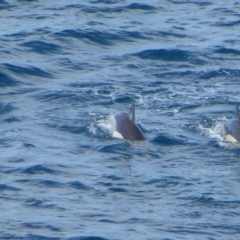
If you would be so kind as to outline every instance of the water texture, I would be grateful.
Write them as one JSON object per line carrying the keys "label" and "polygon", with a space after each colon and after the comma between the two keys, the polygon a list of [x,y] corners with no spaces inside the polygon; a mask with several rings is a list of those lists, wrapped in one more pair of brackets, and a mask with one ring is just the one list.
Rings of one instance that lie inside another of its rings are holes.
{"label": "water texture", "polygon": [[[218,130],[226,120],[235,117],[235,105],[240,103],[240,64],[240,5],[238,1],[165,0],[141,1],[124,0],[40,1],[0,0],[0,152],[0,239],[18,239],[119,240],[125,239],[160,240],[202,239],[215,240],[240,239],[240,151],[238,147],[225,142]],[[130,142],[113,138],[98,125],[99,121],[118,111],[129,111],[133,99],[136,103],[136,117],[148,141]]]}

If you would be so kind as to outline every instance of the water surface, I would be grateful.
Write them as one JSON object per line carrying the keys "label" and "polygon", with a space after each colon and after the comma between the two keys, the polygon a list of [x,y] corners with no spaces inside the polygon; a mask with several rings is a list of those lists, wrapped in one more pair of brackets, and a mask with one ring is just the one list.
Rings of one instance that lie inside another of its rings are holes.
{"label": "water surface", "polygon": [[[97,0],[89,1],[31,1],[1,0],[0,5],[0,122],[1,126],[0,147],[1,151],[0,162],[0,213],[0,239],[79,239],[83,240],[138,239],[210,239],[238,239],[240,234],[240,201],[239,184],[240,180],[239,149],[235,146],[225,142],[217,130],[228,119],[234,118],[235,105],[239,104],[240,16],[240,4],[236,1],[166,1]],[[134,143],[113,138],[98,125],[98,121],[117,111],[128,111],[134,99],[136,103],[136,117],[148,141]]]}

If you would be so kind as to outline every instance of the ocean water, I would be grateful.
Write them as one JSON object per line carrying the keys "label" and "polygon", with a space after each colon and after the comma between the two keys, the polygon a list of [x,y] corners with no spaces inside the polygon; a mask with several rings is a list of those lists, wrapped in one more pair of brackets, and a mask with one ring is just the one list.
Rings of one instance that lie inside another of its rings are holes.
{"label": "ocean water", "polygon": [[[221,134],[223,123],[235,116],[235,105],[240,103],[240,30],[240,3],[235,0],[162,0],[143,1],[121,0],[44,1],[0,0],[0,185],[0,239],[129,240],[179,240],[184,239],[235,240],[240,238],[240,150],[238,146],[225,142]],[[136,118],[148,141],[130,142],[112,137],[97,124],[110,114],[120,111],[128,112],[133,99],[136,103]]]}

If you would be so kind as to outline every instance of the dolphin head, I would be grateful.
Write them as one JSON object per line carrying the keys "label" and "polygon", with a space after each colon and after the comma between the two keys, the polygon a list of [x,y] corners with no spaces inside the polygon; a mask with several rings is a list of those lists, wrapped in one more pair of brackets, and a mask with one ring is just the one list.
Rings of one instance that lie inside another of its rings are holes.
{"label": "dolphin head", "polygon": [[226,141],[227,140],[233,142],[240,142],[240,115],[239,108],[240,107],[236,106],[236,119],[228,121],[224,124],[225,134]]}
{"label": "dolphin head", "polygon": [[135,103],[133,102],[129,113],[125,113],[121,112],[114,114],[109,117],[110,127],[111,125],[111,130],[110,130],[113,137],[116,137],[126,139],[132,141],[138,141],[145,140],[144,136],[140,128],[136,125],[135,120]]}

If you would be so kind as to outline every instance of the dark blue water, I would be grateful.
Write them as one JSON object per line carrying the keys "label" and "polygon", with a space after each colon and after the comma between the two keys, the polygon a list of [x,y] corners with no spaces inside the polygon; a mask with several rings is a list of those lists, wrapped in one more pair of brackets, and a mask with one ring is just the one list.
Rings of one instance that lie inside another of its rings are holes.
{"label": "dark blue water", "polygon": [[[240,30],[240,3],[234,0],[224,1],[179,0],[150,1],[112,0],[54,1],[0,0],[0,160],[0,239],[58,239],[105,240],[206,239],[213,240],[240,239],[240,151],[238,147],[224,142],[216,128],[228,119],[234,118],[235,105],[240,103]],[[99,127],[98,121],[115,112],[129,110],[132,100],[136,101],[136,117],[148,141],[135,143],[113,138]]]}

